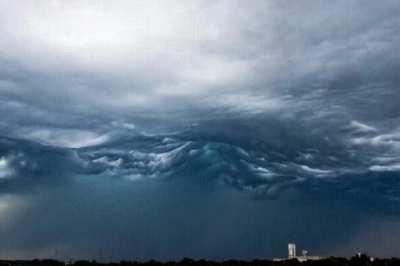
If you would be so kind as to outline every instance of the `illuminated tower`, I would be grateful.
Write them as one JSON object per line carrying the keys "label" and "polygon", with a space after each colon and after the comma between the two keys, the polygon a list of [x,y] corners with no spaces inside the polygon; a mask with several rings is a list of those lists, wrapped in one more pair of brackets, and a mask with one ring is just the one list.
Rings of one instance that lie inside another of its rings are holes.
{"label": "illuminated tower", "polygon": [[292,243],[289,243],[288,246],[288,259],[292,259],[296,258],[296,245]]}

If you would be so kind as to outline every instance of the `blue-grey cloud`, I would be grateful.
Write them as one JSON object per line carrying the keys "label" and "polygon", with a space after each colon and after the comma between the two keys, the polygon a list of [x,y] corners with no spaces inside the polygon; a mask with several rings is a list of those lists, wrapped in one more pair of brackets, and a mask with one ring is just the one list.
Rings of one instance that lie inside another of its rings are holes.
{"label": "blue-grey cloud", "polygon": [[[232,256],[247,257],[263,255],[262,250],[271,248],[269,255],[281,249],[272,240],[287,242],[292,237],[324,253],[330,247],[345,253],[340,245],[346,242],[354,249],[368,233],[365,228],[371,221],[391,219],[399,220],[400,127],[399,88],[400,7],[396,1],[366,3],[359,1],[304,1],[297,3],[290,1],[254,1],[245,4],[239,1],[149,1],[142,3],[121,0],[108,3],[101,1],[76,2],[42,1],[0,1],[0,214],[18,222],[5,222],[0,229],[3,236],[14,239],[3,247],[12,256],[49,255],[55,248],[81,256],[98,257],[97,251],[83,249],[85,245],[101,249],[103,242],[126,247],[115,253],[115,257],[169,258],[181,255],[220,258]],[[290,223],[300,214],[306,214],[298,232]],[[168,247],[168,243],[178,241],[191,244]],[[216,233],[220,237],[213,247],[208,244]],[[199,220],[200,224],[190,238],[191,226]],[[378,245],[367,245],[372,250],[384,254]],[[284,221],[276,232],[277,220],[275,213]],[[42,215],[47,226],[35,225]],[[352,218],[355,227],[343,230]],[[155,243],[157,233],[161,236],[159,248]],[[29,216],[30,225],[25,227],[24,216]],[[243,216],[232,214],[236,206]],[[226,226],[232,218],[238,219],[237,223]],[[87,238],[80,236],[85,229],[89,231]],[[114,229],[120,233],[114,240],[112,235]],[[102,219],[111,225],[97,225]],[[328,229],[322,225],[334,220]],[[246,220],[245,215],[257,217]],[[104,231],[105,237],[95,235]],[[154,222],[162,218],[167,222]]]}

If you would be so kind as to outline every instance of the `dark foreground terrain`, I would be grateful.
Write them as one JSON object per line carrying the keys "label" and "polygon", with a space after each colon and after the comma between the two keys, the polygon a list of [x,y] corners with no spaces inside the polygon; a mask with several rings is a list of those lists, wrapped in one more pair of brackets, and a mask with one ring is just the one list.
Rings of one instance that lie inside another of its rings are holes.
{"label": "dark foreground terrain", "polygon": [[45,260],[0,260],[0,266],[26,266],[30,265],[41,266],[62,266],[66,265],[77,266],[108,266],[106,265],[115,266],[122,266],[126,265],[145,266],[155,265],[162,266],[188,266],[186,265],[195,266],[205,265],[212,266],[260,266],[269,265],[273,266],[300,265],[304,266],[308,265],[317,266],[321,265],[334,266],[400,266],[400,258],[380,259],[377,258],[373,259],[364,255],[362,256],[353,257],[349,259],[343,258],[332,257],[316,261],[312,261],[300,262],[294,259],[294,260],[281,261],[279,262],[267,260],[240,261],[236,260],[230,260],[219,262],[204,260],[198,260],[184,259],[178,262],[160,262],[152,260],[145,262],[124,261],[108,263],[99,263],[101,262],[83,260],[72,262],[65,262],[47,259]]}

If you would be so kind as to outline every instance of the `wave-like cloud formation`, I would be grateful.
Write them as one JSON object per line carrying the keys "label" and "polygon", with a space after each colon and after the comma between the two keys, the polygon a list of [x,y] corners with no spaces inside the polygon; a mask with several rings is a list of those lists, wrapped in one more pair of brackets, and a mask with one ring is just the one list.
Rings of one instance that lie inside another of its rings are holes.
{"label": "wave-like cloud formation", "polygon": [[[275,198],[288,189],[294,189],[312,196],[323,197],[326,192],[343,194],[343,198],[356,196],[363,200],[373,198],[378,206],[385,204],[397,206],[400,196],[400,184],[395,177],[399,174],[398,143],[395,133],[381,134],[367,125],[354,121],[343,127],[343,140],[334,143],[330,140],[309,138],[299,137],[300,132],[293,132],[279,141],[273,136],[281,131],[271,129],[270,133],[258,138],[243,138],[242,133],[225,134],[224,130],[229,126],[198,125],[194,128],[172,134],[152,135],[134,132],[132,127],[124,134],[108,134],[106,143],[80,148],[63,148],[39,144],[34,142],[1,138],[0,168],[2,176],[0,183],[1,191],[6,193],[19,190],[26,191],[39,186],[56,185],[60,183],[72,182],[81,176],[92,176],[100,179],[105,178],[119,179],[125,182],[136,181],[182,179],[186,182],[193,182],[201,186],[228,186],[233,187],[259,198]],[[298,144],[294,145],[291,139],[297,135]],[[254,126],[253,131],[261,130]],[[235,127],[241,123],[234,122]]]}

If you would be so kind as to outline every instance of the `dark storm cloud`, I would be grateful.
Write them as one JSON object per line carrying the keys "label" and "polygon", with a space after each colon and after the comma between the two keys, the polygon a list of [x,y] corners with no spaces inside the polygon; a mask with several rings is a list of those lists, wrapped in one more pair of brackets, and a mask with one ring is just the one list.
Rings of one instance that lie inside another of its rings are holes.
{"label": "dark storm cloud", "polygon": [[[153,1],[142,3],[127,1],[50,2],[17,1],[0,1],[0,114],[0,175],[0,211],[18,220],[16,224],[3,222],[0,233],[15,239],[5,249],[14,254],[49,254],[55,248],[83,256],[98,257],[97,250],[78,252],[77,244],[101,248],[103,242],[123,246],[115,257],[169,258],[181,255],[222,258],[231,256],[248,257],[262,255],[264,249],[271,248],[271,254],[281,249],[272,240],[290,241],[290,235],[321,251],[328,250],[325,240],[337,247],[348,240],[345,235],[356,235],[358,227],[367,216],[398,217],[400,186],[398,179],[400,168],[399,86],[400,6],[397,2],[325,1],[253,1],[249,3],[238,1]],[[25,214],[32,225],[37,223],[39,214],[46,218],[46,226],[31,226],[20,233]],[[297,232],[292,224],[293,212],[307,215]],[[322,224],[335,220],[337,225],[327,229]],[[286,219],[280,227],[273,214]],[[192,217],[186,217],[192,208],[200,211]],[[356,220],[354,227],[344,230],[351,219]],[[231,203],[232,213],[223,208],[225,202]],[[269,237],[259,237],[263,230],[273,234]],[[239,250],[227,243],[243,243]],[[80,236],[86,229],[93,238]],[[208,244],[219,233],[219,242]],[[234,217],[239,222],[226,226]],[[199,228],[190,229],[200,219]],[[171,224],[174,229],[171,234],[166,231]],[[59,221],[53,217],[64,217],[66,221]],[[199,242],[186,244],[197,237]],[[183,192],[190,186],[192,194]],[[315,226],[310,233],[304,228]],[[25,207],[16,212],[18,204]],[[315,244],[307,237],[314,236]],[[180,204],[180,196],[187,200]],[[99,225],[106,220],[110,225]],[[361,241],[352,241],[353,247]],[[114,240],[115,229],[119,235]]]}
{"label": "dark storm cloud", "polygon": [[67,184],[72,181],[71,177],[74,175],[84,171],[84,164],[78,157],[74,151],[57,148],[55,147],[45,146],[32,142],[1,137],[0,140],[0,188],[1,194],[29,193],[43,187]]}

